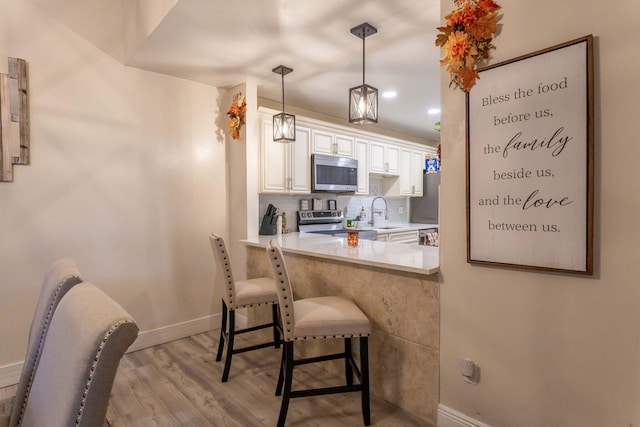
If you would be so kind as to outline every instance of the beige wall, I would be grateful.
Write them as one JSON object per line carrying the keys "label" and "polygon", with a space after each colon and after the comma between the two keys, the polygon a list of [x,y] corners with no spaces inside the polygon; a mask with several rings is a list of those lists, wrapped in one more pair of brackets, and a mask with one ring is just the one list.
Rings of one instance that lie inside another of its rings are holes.
{"label": "beige wall", "polygon": [[[592,33],[595,37],[596,186],[595,245],[595,275],[587,277],[475,266],[466,263],[465,201],[465,101],[463,93],[448,88],[448,78],[442,78],[442,146],[443,160],[441,194],[441,265],[443,282],[441,292],[441,404],[493,426],[640,426],[640,262],[640,234],[637,223],[640,213],[640,198],[638,194],[640,146],[636,126],[640,95],[640,87],[634,79],[640,64],[636,20],[640,7],[633,1],[613,3],[590,1],[527,0],[518,2],[502,1],[503,27],[492,61],[501,61]],[[482,381],[476,386],[465,383],[458,372],[458,360],[463,356],[479,362]],[[441,0],[442,16],[452,9],[452,1]]]}
{"label": "beige wall", "polygon": [[213,268],[207,233],[226,227],[225,143],[218,140],[216,120],[219,98],[227,94],[205,85],[125,67],[29,2],[18,0],[0,0],[0,71],[7,72],[6,56],[16,56],[28,60],[30,75],[32,165],[14,167],[15,182],[0,185],[0,367],[23,361],[32,314],[45,270],[55,259],[66,256],[76,259],[85,279],[92,281],[121,303],[138,320],[142,332],[210,315],[220,309],[213,299]]}

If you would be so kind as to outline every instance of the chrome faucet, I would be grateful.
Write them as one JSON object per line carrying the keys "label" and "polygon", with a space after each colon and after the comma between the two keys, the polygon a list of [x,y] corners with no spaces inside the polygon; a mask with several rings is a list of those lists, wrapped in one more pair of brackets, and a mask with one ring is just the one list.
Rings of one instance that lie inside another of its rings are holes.
{"label": "chrome faucet", "polygon": [[[377,196],[372,200],[371,209],[371,221],[370,223],[373,227],[375,220],[375,213],[380,213],[384,212],[384,216],[385,220],[388,220],[388,210],[387,201],[381,196]],[[380,210],[374,210],[374,206],[375,202],[378,199],[384,200],[383,201],[385,205],[384,211]]]}

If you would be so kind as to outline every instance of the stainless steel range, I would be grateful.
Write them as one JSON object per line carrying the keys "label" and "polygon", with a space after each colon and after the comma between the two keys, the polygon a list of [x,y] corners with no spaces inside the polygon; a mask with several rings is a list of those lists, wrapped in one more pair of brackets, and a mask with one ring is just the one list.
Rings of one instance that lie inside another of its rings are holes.
{"label": "stainless steel range", "polygon": [[377,240],[377,230],[365,230],[351,229],[347,230],[343,228],[343,213],[339,210],[315,210],[313,211],[298,211],[297,215],[298,223],[298,230],[301,232],[324,234],[340,237],[347,237],[347,231],[358,231],[360,239]]}

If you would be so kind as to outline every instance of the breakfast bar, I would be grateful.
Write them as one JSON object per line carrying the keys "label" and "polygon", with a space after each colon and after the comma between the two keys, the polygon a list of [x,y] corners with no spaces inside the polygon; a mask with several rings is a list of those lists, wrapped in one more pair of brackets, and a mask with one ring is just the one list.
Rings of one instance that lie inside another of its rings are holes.
{"label": "breakfast bar", "polygon": [[[433,247],[376,241],[360,240],[357,247],[348,246],[346,238],[306,233],[290,233],[273,236],[253,236],[241,241],[247,248],[247,277],[272,276],[265,252],[266,244],[273,239],[281,247],[286,258],[295,298],[331,295],[341,295],[352,299],[371,320],[372,332],[369,343],[370,355],[371,393],[411,413],[422,420],[435,425],[437,417],[439,380],[439,282],[438,247]],[[313,340],[300,343],[303,353],[317,354]],[[339,371],[341,365],[330,365],[327,369]],[[259,314],[259,318],[270,314],[266,311]],[[260,320],[249,318],[250,323]]]}

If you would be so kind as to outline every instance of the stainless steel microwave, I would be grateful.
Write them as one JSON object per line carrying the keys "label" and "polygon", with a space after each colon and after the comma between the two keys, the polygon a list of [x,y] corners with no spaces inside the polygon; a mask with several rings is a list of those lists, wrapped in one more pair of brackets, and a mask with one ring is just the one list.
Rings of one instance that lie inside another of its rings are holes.
{"label": "stainless steel microwave", "polygon": [[319,192],[332,192],[336,193],[343,192],[356,192],[358,187],[357,178],[358,161],[354,159],[315,154],[311,154],[311,175],[312,191]]}

